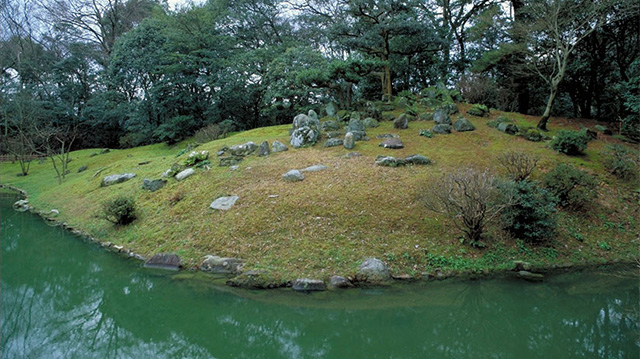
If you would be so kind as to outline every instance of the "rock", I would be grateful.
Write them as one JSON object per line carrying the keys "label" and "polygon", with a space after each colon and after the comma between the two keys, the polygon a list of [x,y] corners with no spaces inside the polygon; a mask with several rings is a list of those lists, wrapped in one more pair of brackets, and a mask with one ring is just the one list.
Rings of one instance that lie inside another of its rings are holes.
{"label": "rock", "polygon": [[60,213],[58,209],[51,209],[47,214],[51,216],[52,217],[57,217]]}
{"label": "rock", "polygon": [[235,166],[243,160],[243,157],[237,156],[227,156],[223,157],[219,157],[219,166],[222,167],[228,167]]}
{"label": "rock", "polygon": [[366,117],[363,123],[365,128],[375,128],[379,127],[379,123],[376,119],[369,117],[367,119]]}
{"label": "rock", "polygon": [[323,147],[332,147],[339,146],[343,145],[344,140],[337,138],[329,138],[323,145]]}
{"label": "rock", "polygon": [[519,261],[514,261],[514,270],[517,271],[530,271],[532,267],[530,263],[523,261],[517,260]]}
{"label": "rock", "polygon": [[445,124],[437,124],[437,125],[433,127],[432,132],[438,134],[450,134],[451,132],[451,125]]}
{"label": "rock", "polygon": [[149,191],[154,192],[160,189],[166,185],[167,181],[163,179],[158,179],[154,180],[148,179],[144,179],[143,182],[142,188]]}
{"label": "rock", "polygon": [[365,126],[363,122],[358,118],[354,118],[352,117],[349,122],[347,131],[349,132],[360,131],[364,132],[365,128]]}
{"label": "rock", "polygon": [[276,140],[272,143],[272,152],[276,153],[277,152],[287,151],[288,149],[288,147],[284,144]]}
{"label": "rock", "polygon": [[172,171],[171,169],[167,169],[166,171],[162,173],[161,178],[165,178],[169,177]]}
{"label": "rock", "polygon": [[517,273],[517,274],[519,278],[529,281],[536,282],[542,282],[544,278],[545,277],[541,274],[529,272],[529,271],[522,270]]}
{"label": "rock", "polygon": [[394,117],[393,113],[392,113],[387,112],[382,114],[382,120],[385,121],[393,121],[395,119],[395,115]]}
{"label": "rock", "polygon": [[380,134],[382,135],[378,135],[375,137],[379,139],[394,138],[399,138],[399,135],[393,134]]}
{"label": "rock", "polygon": [[270,154],[269,145],[268,141],[264,141],[259,145],[258,152],[258,156],[266,156]]}
{"label": "rock", "polygon": [[223,196],[225,197],[220,197],[211,203],[209,207],[212,209],[221,210],[228,210],[233,207],[233,206],[239,198],[238,196]]}
{"label": "rock", "polygon": [[126,174],[121,174],[111,175],[104,177],[101,183],[101,187],[103,187],[127,181],[135,177],[137,175],[133,173],[124,173]]}
{"label": "rock", "polygon": [[307,115],[310,119],[318,121],[316,120],[318,120],[318,116],[316,112],[315,111],[311,109],[312,110],[309,110]]}
{"label": "rock", "polygon": [[474,125],[467,119],[463,117],[459,117],[453,126],[454,129],[459,132],[474,131],[475,129]]}
{"label": "rock", "polygon": [[510,135],[514,135],[518,133],[518,129],[516,125],[509,123],[503,123],[505,122],[498,124],[497,129],[500,131],[506,133]]}
{"label": "rock", "polygon": [[380,284],[386,282],[390,280],[390,276],[389,271],[386,265],[380,260],[376,258],[369,258],[364,261],[360,266],[357,272],[356,277],[356,281],[372,284]]}
{"label": "rock", "polygon": [[359,157],[362,155],[358,152],[350,152],[343,156],[346,158],[350,158],[348,159],[352,158]]}
{"label": "rock", "polygon": [[326,114],[331,117],[335,116],[337,112],[337,107],[335,103],[331,102],[330,103],[326,105],[325,110]]}
{"label": "rock", "polygon": [[238,274],[242,272],[242,268],[244,264],[243,260],[236,258],[213,256],[215,255],[206,255],[205,258],[200,266],[200,270],[211,273],[216,274]]}
{"label": "rock", "polygon": [[406,161],[404,159],[400,159],[390,156],[378,156],[374,162],[376,165],[390,167],[397,167],[406,165]]}
{"label": "rock", "polygon": [[229,166],[229,169],[232,171],[234,171],[240,168],[239,167],[238,165],[232,165],[234,166]]}
{"label": "rock", "polygon": [[446,111],[442,109],[439,109],[434,112],[433,117],[434,121],[438,124],[444,124],[449,125],[453,124],[451,119]]}
{"label": "rock", "polygon": [[433,121],[434,119],[434,114],[432,113],[426,112],[419,115],[419,119],[422,121]]}
{"label": "rock", "polygon": [[474,104],[468,111],[467,109],[467,114],[480,117],[488,116],[490,112],[487,106],[479,104]]}
{"label": "rock", "polygon": [[315,130],[308,126],[304,126],[297,129],[293,131],[290,137],[290,144],[295,148],[299,148],[306,145],[312,145],[316,143],[319,135],[319,131]]}
{"label": "rock", "polygon": [[234,145],[230,147],[229,146],[228,152],[233,156],[244,157],[249,155],[256,151],[258,147],[255,143],[250,141],[250,142],[245,143],[240,145]]}
{"label": "rock", "polygon": [[296,116],[295,116],[293,121],[292,124],[292,130],[294,130],[303,127],[309,127],[313,121],[310,117],[304,114],[300,114]]}
{"label": "rock", "polygon": [[345,278],[341,276],[331,276],[329,286],[333,288],[349,288],[354,286],[352,282]]}
{"label": "rock", "polygon": [[192,175],[195,174],[195,170],[192,168],[188,168],[184,170],[175,175],[175,177],[178,181],[183,180]]}
{"label": "rock", "polygon": [[403,142],[398,138],[389,138],[379,144],[380,147],[392,149],[400,149],[404,147]]}
{"label": "rock", "polygon": [[282,176],[285,181],[295,182],[304,180],[304,175],[298,170],[293,169],[289,171]]}
{"label": "rock", "polygon": [[24,200],[20,200],[16,201],[13,205],[14,210],[18,211],[19,212],[24,212],[30,210],[29,201],[25,199]]}
{"label": "rock", "polygon": [[344,135],[339,131],[330,131],[332,132],[327,132],[326,134],[328,138],[336,138],[341,137]]}
{"label": "rock", "polygon": [[150,268],[157,268],[171,270],[179,270],[181,266],[181,261],[180,257],[176,254],[160,253],[162,254],[157,254],[153,256],[148,260],[146,261],[144,266]]}
{"label": "rock", "polygon": [[369,139],[364,131],[350,131],[352,134],[354,138],[354,141],[368,141]]}
{"label": "rock", "polygon": [[350,115],[350,119],[362,120],[361,119],[361,113],[357,111],[352,111]]}
{"label": "rock", "polygon": [[457,105],[455,103],[447,102],[449,103],[444,103],[438,108],[444,111],[449,115],[451,115],[455,114],[459,112]]}
{"label": "rock", "polygon": [[409,120],[409,116],[405,114],[401,114],[398,118],[394,120],[393,125],[395,129],[406,129],[408,128]]}
{"label": "rock", "polygon": [[86,170],[87,170],[88,167],[85,165],[81,166],[79,169],[78,167],[77,173],[80,173]]}
{"label": "rock", "polygon": [[239,275],[227,281],[227,285],[237,287],[257,289],[264,289],[275,288],[279,286],[274,280],[272,276],[266,271],[262,270],[250,270]]}
{"label": "rock", "polygon": [[347,149],[353,149],[355,145],[355,141],[354,136],[352,132],[348,132],[345,136],[343,143],[344,147]]}
{"label": "rock", "polygon": [[314,291],[322,291],[326,290],[325,283],[321,280],[315,279],[301,278],[295,280],[292,285],[292,289],[295,291],[305,292]]}
{"label": "rock", "polygon": [[416,155],[412,155],[405,158],[406,163],[410,164],[419,165],[428,165],[432,162],[427,157],[417,154]]}
{"label": "rock", "polygon": [[300,172],[316,172],[325,170],[329,168],[328,166],[322,165],[314,165],[300,170]]}
{"label": "rock", "polygon": [[326,132],[331,131],[336,131],[340,129],[340,126],[337,121],[331,120],[330,120],[323,122],[321,125],[322,130]]}

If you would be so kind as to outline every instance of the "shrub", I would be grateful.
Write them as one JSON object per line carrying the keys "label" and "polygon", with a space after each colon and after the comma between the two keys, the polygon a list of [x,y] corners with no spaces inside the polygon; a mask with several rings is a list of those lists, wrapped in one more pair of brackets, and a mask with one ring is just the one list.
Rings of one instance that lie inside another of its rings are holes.
{"label": "shrub", "polygon": [[488,127],[496,128],[502,123],[512,123],[514,122],[513,119],[508,118],[503,116],[501,116],[492,121],[489,121],[486,123]]}
{"label": "shrub", "polygon": [[496,187],[496,179],[486,169],[482,171],[472,168],[465,168],[444,176],[441,181],[433,182],[425,188],[422,203],[430,210],[445,214],[451,218],[458,229],[463,232],[472,245],[479,245],[483,235],[485,226],[500,213],[500,211],[511,204],[508,194],[500,197]]}
{"label": "shrub", "polygon": [[419,131],[419,135],[422,136],[427,137],[425,138],[430,138],[434,137],[434,133],[431,130],[427,129],[422,129]]}
{"label": "shrub", "polygon": [[534,142],[539,142],[547,139],[547,135],[546,137],[540,130],[533,128],[529,128],[531,129],[527,129],[524,133],[523,136],[526,140]]}
{"label": "shrub", "polygon": [[501,214],[500,219],[502,228],[516,237],[531,242],[540,242],[552,237],[554,235],[557,224],[555,207],[557,203],[557,198],[553,196],[550,192],[536,183],[527,180],[516,182],[510,182],[504,183],[501,187],[504,193],[508,193],[512,197],[515,204],[504,209]]}
{"label": "shrub", "polygon": [[129,197],[121,196],[109,201],[103,202],[103,212],[107,220],[117,225],[126,225],[132,222],[136,219],[135,206],[135,201]]}
{"label": "shrub", "polygon": [[219,125],[215,124],[210,124],[202,128],[197,131],[194,136],[194,140],[199,143],[205,143],[219,139],[222,135],[222,131]]}
{"label": "shrub", "polygon": [[618,178],[625,180],[632,180],[638,177],[638,162],[629,149],[622,145],[616,144],[606,146],[606,150],[603,153],[604,157],[603,160],[606,170]]}
{"label": "shrub", "polygon": [[509,152],[503,153],[497,157],[498,163],[507,171],[507,175],[513,180],[517,182],[522,181],[528,178],[536,167],[540,158],[530,155],[524,152],[511,151]]}
{"label": "shrub", "polygon": [[559,205],[564,208],[576,209],[577,210],[582,208],[590,201],[596,198],[597,194],[595,190],[597,183],[596,179],[587,173],[567,164],[560,164],[544,176],[543,184],[552,194],[558,198]]}
{"label": "shrub", "polygon": [[468,111],[467,109],[467,114],[480,117],[488,116],[489,114],[489,109],[484,105],[478,104],[474,104]]}
{"label": "shrub", "polygon": [[583,154],[587,147],[587,145],[590,139],[586,132],[582,131],[561,130],[553,139],[551,146],[556,151],[569,155],[578,155]]}

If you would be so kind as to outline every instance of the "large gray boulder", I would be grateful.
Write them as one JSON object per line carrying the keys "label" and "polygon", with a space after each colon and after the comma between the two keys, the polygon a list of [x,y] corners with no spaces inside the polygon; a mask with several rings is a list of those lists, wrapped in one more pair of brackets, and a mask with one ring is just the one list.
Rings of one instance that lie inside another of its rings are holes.
{"label": "large gray boulder", "polygon": [[326,284],[321,280],[315,279],[301,278],[295,280],[292,284],[292,289],[295,291],[307,292],[312,291],[322,291],[326,290]]}
{"label": "large gray boulder", "polygon": [[358,118],[354,118],[352,117],[349,122],[347,131],[352,132],[356,131],[360,131],[364,132],[365,130],[365,126],[363,122],[363,121]]}
{"label": "large gray boulder", "polygon": [[402,141],[398,138],[389,138],[379,144],[380,147],[392,149],[400,149],[404,147],[404,145]]}
{"label": "large gray boulder", "polygon": [[344,277],[335,275],[330,278],[330,281],[329,286],[333,288],[349,288],[354,286],[353,283],[346,278]]}
{"label": "large gray boulder", "polygon": [[154,180],[148,179],[144,179],[143,182],[142,188],[149,191],[154,192],[160,189],[166,185],[167,181],[163,179],[158,179]]}
{"label": "large gray boulder", "polygon": [[509,123],[507,123],[503,122],[498,125],[497,129],[501,131],[510,135],[514,135],[518,133],[518,129],[516,125]]}
{"label": "large gray boulder", "polygon": [[312,145],[316,143],[319,136],[319,131],[308,126],[304,126],[296,129],[293,131],[290,137],[290,143],[294,148],[298,148],[302,147],[306,145]]}
{"label": "large gray boulder", "polygon": [[219,166],[222,167],[230,167],[238,165],[243,159],[243,157],[239,156],[225,156],[223,157],[219,157]]}
{"label": "large gray boulder", "polygon": [[345,136],[343,143],[344,147],[347,149],[353,149],[355,145],[355,140],[354,135],[352,132],[348,132]]}
{"label": "large gray boulder", "polygon": [[434,121],[438,124],[444,124],[449,125],[453,124],[451,119],[446,111],[442,109],[439,109],[434,112],[433,117]]}
{"label": "large gray boulder", "polygon": [[259,145],[258,152],[258,156],[266,156],[270,154],[269,144],[268,141],[264,141]]}
{"label": "large gray boulder", "polygon": [[432,132],[438,134],[450,134],[451,132],[451,125],[447,124],[437,124],[437,125],[433,127]]}
{"label": "large gray boulder", "polygon": [[188,168],[180,172],[175,175],[175,178],[180,181],[185,179],[189,177],[194,174],[195,174],[195,170],[192,168]]}
{"label": "large gray boulder", "polygon": [[222,257],[211,255],[206,255],[205,258],[200,266],[200,270],[211,273],[216,274],[238,274],[242,272],[242,268],[244,263],[242,259],[227,257]]}
{"label": "large gray boulder", "polygon": [[282,176],[285,181],[292,182],[300,181],[304,180],[304,175],[298,170],[293,169],[289,171]]}
{"label": "large gray boulder", "polygon": [[322,130],[326,132],[331,131],[336,131],[340,129],[340,126],[337,121],[332,120],[328,120],[328,121],[323,122],[321,126]]}
{"label": "large gray boulder", "polygon": [[318,116],[316,112],[313,110],[309,110],[307,116],[311,119],[316,121],[318,120]]}
{"label": "large gray boulder", "polygon": [[356,274],[356,279],[358,282],[362,282],[370,284],[381,284],[386,282],[390,280],[390,274],[388,269],[386,265],[380,260],[376,258],[369,258],[364,261],[360,266]]}
{"label": "large gray boulder", "polygon": [[101,182],[101,187],[109,186],[127,181],[135,177],[137,175],[133,173],[125,173],[123,174],[117,174],[113,175],[105,176]]}
{"label": "large gray boulder", "polygon": [[454,129],[459,132],[473,131],[476,129],[474,125],[467,119],[463,117],[459,117],[453,126]]}
{"label": "large gray boulder", "polygon": [[210,208],[212,209],[221,210],[228,210],[233,207],[233,206],[239,198],[238,196],[223,196],[225,197],[220,197],[218,198],[210,204]]}
{"label": "large gray boulder", "polygon": [[244,157],[249,155],[256,151],[259,147],[253,142],[249,141],[249,142],[243,144],[231,146],[227,151],[230,155]]}
{"label": "large gray boulder", "polygon": [[157,268],[171,270],[179,270],[181,266],[181,261],[180,257],[176,254],[164,253],[160,253],[162,254],[157,254],[153,256],[145,262],[145,267],[153,268]]}
{"label": "large gray boulder", "polygon": [[343,145],[343,140],[338,138],[330,138],[325,142],[323,146],[326,147],[334,147]]}
{"label": "large gray boulder", "polygon": [[398,118],[394,120],[393,125],[395,129],[406,129],[408,128],[409,120],[409,116],[405,114],[401,114]]}
{"label": "large gray boulder", "polygon": [[367,117],[369,118],[365,118],[363,123],[365,128],[376,128],[380,126],[378,121],[375,119],[371,117]]}
{"label": "large gray boulder", "polygon": [[288,147],[284,144],[279,141],[275,140],[272,144],[272,152],[277,153],[275,152],[280,152],[287,151],[288,149]]}

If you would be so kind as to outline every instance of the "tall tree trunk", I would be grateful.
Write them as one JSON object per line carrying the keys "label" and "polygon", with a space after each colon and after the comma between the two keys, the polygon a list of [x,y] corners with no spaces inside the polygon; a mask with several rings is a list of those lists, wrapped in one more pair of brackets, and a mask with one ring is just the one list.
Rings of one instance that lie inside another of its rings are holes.
{"label": "tall tree trunk", "polygon": [[551,111],[558,91],[557,86],[554,87],[552,86],[545,110],[542,116],[542,117],[537,125],[537,128],[544,131],[548,131],[547,126],[548,121],[550,117]]}

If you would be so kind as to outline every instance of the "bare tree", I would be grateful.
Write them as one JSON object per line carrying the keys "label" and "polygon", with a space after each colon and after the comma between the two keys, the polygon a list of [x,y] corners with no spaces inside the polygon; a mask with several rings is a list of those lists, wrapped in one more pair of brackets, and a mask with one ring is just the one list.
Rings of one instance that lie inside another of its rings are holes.
{"label": "bare tree", "polygon": [[508,151],[497,156],[497,161],[507,172],[508,176],[517,182],[526,180],[537,166],[539,161],[539,157],[524,152],[514,151]]}
{"label": "bare tree", "polygon": [[48,157],[51,161],[60,185],[68,173],[68,165],[70,161],[70,153],[74,142],[77,137],[79,132],[77,124],[69,124],[69,125],[58,127],[49,126],[37,129],[38,135],[43,139],[43,149],[39,153]]}

